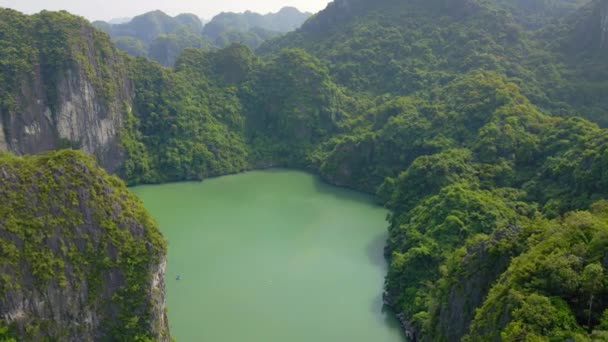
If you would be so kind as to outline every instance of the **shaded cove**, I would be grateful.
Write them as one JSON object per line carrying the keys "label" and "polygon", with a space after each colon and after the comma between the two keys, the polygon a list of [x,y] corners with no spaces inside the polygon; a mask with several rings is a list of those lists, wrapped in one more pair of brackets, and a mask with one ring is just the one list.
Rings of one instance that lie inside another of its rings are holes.
{"label": "shaded cove", "polygon": [[169,243],[167,282],[168,309],[172,335],[179,341],[212,341],[217,342],[250,341],[255,342],[312,341],[391,342],[404,341],[397,322],[389,312],[384,311],[382,302],[383,280],[387,266],[383,256],[383,248],[387,236],[385,218],[387,212],[364,195],[324,184],[314,176],[299,171],[267,170],[217,178],[198,183],[183,183],[137,187],[132,190],[142,198],[146,207],[157,220]]}

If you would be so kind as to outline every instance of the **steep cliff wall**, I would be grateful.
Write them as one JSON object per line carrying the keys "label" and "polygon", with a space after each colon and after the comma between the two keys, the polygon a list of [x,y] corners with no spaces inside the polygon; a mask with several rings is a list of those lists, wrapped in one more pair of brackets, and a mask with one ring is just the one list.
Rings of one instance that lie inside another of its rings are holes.
{"label": "steep cliff wall", "polygon": [[462,248],[457,255],[460,262],[451,264],[446,273],[446,280],[440,284],[441,289],[438,291],[440,304],[431,311],[434,325],[431,331],[436,339],[444,341],[460,341],[468,332],[471,322],[475,316],[475,310],[482,305],[489,291],[497,279],[507,268],[513,257],[522,253],[525,239],[529,237],[529,232],[519,226],[508,226],[495,230],[491,235]]}
{"label": "steep cliff wall", "polygon": [[8,149],[7,145],[6,144],[6,139],[4,134],[4,130],[2,122],[2,114],[0,110],[0,151],[7,151]]}
{"label": "steep cliff wall", "polygon": [[[575,14],[565,20],[565,27],[570,27],[571,32],[564,34],[569,36],[566,46],[570,55],[597,56],[608,52],[608,0],[594,0],[582,8]],[[561,36],[565,33],[558,32]]]}
{"label": "steep cliff wall", "polygon": [[[89,341],[108,340],[117,341],[169,341],[167,320],[165,316],[165,299],[164,282],[166,245],[157,227],[134,195],[130,194],[122,182],[98,168],[92,158],[81,152],[64,150],[36,157],[20,158],[0,153],[0,273],[0,341],[5,337],[13,337],[20,341]],[[3,336],[3,332],[7,327],[9,336]]]}
{"label": "steep cliff wall", "polygon": [[600,11],[601,33],[600,47],[604,50],[608,50],[608,0],[604,0],[601,4]]}
{"label": "steep cliff wall", "polygon": [[0,10],[0,35],[6,44],[0,50],[4,50],[8,67],[1,70],[0,78],[4,80],[0,94],[0,127],[4,127],[0,139],[0,150],[7,150],[17,154],[31,154],[64,147],[76,147],[97,156],[102,166],[111,172],[118,168],[123,158],[119,142],[119,135],[125,114],[132,98],[132,89],[123,59],[114,48],[106,35],[95,30],[83,19],[60,12],[46,12],[30,17],[8,10]]}

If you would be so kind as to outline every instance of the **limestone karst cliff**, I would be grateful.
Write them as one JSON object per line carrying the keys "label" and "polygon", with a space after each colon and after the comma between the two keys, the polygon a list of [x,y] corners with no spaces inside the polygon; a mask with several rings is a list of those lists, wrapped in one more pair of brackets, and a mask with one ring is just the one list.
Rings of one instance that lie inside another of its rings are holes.
{"label": "limestone karst cliff", "polygon": [[595,0],[590,2],[573,15],[565,20],[566,27],[571,27],[570,32],[565,35],[569,35],[566,47],[570,55],[577,56],[593,57],[602,56],[608,51],[608,0]]}
{"label": "limestone karst cliff", "polygon": [[608,49],[608,1],[604,0],[601,4],[600,11],[600,22],[601,34],[600,47],[603,49]]}
{"label": "limestone karst cliff", "polygon": [[2,82],[0,86],[0,151],[9,151],[16,154],[38,153],[64,147],[76,147],[97,156],[102,166],[113,173],[120,165],[122,157],[119,141],[119,135],[125,113],[128,109],[132,96],[132,87],[127,75],[123,59],[112,45],[107,36],[91,27],[86,20],[61,12],[45,12],[32,16],[26,16],[14,11],[1,9],[0,14],[0,33],[3,43],[0,50],[4,60],[0,75]]}
{"label": "limestone karst cliff", "polygon": [[[500,333],[514,340],[542,337],[560,340],[608,337],[608,287],[592,283],[607,268],[607,203],[594,204],[596,211],[584,212],[596,201],[608,198],[608,132],[577,116],[585,116],[607,127],[606,100],[607,59],[597,52],[606,50],[606,0],[596,0],[557,17],[545,16],[546,29],[528,30],[513,19],[514,13],[490,1],[340,0],[309,20],[302,29],[267,43],[259,57],[245,47],[236,45],[219,51],[185,50],[173,68],[118,54],[106,36],[66,13],[46,13],[29,17],[0,9],[0,113],[2,129],[0,147],[19,154],[61,147],[77,147],[96,154],[103,166],[133,184],[202,179],[244,170],[255,165],[306,168],[321,174],[330,182],[372,192],[379,188],[382,201],[391,209],[388,254],[390,261],[386,298],[409,330],[423,340],[452,340],[469,334],[469,341],[498,339]],[[152,295],[162,287],[162,259],[155,259],[135,283],[142,285],[105,312],[104,303],[78,307],[54,305],[38,310],[38,304],[11,304],[4,309],[11,331],[24,334],[46,329],[47,334],[73,333],[71,325],[45,326],[50,317],[73,316],[91,337],[114,334],[157,336],[155,327],[164,325],[159,305],[140,306],[164,301]],[[81,298],[69,272],[58,272],[73,263],[105,275],[85,281],[105,291],[117,290],[115,268],[148,265],[151,259],[135,257],[130,265],[114,265],[113,253],[144,252],[128,244],[107,251],[108,260],[96,254],[75,262],[48,255],[79,257],[55,241],[72,241],[75,230],[64,231],[60,238],[31,235],[32,241],[49,247],[34,255],[23,245],[27,265],[35,265],[15,291],[40,287],[32,280],[51,272],[57,284],[17,298],[56,296],[62,286],[74,286],[67,294]],[[43,170],[49,166],[63,177],[49,178],[51,186],[63,179],[67,187],[84,185],[78,196],[61,198],[57,203],[79,204],[82,216],[95,206],[79,203],[80,193],[112,194],[112,190],[63,173],[52,158],[35,166]],[[16,222],[28,232],[48,221],[36,215],[3,222],[12,235]],[[137,329],[127,332],[89,324],[93,311],[114,327],[135,318]],[[11,260],[23,240],[13,237],[1,250]],[[29,195],[27,182],[13,175],[7,183],[20,187],[13,193]],[[546,250],[563,251],[542,263],[537,260]],[[517,289],[516,296],[506,296],[500,280]],[[29,308],[32,319],[21,321],[20,306]],[[126,229],[118,238],[137,236],[138,229]],[[536,234],[537,239],[510,239],[526,232]],[[98,247],[95,225],[90,225],[91,243]],[[552,265],[563,265],[568,274],[553,273]],[[46,198],[33,196],[26,203],[36,206]],[[120,219],[110,205],[102,214]],[[559,232],[561,239],[540,244]],[[43,185],[30,193],[46,193]],[[100,227],[105,230],[110,222],[102,220]],[[46,207],[51,214],[62,208]]]}
{"label": "limestone karst cliff", "polygon": [[108,175],[96,165],[92,158],[81,152],[65,150],[35,157],[18,157],[0,153],[0,263],[0,341],[10,337],[20,341],[168,341],[169,337],[165,306],[164,276],[166,264],[166,244],[155,223],[148,215],[140,201],[128,191],[122,181]]}

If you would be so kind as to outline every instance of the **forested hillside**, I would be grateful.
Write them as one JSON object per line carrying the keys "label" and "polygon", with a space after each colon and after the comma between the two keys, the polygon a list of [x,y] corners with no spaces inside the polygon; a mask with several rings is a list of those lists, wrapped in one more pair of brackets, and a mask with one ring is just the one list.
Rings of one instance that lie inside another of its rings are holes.
{"label": "forested hillside", "polygon": [[248,11],[243,13],[224,12],[219,14],[206,24],[203,30],[203,35],[209,38],[218,47],[224,47],[235,42],[239,42],[248,46],[253,49],[257,48],[260,44],[269,39],[294,30],[300,27],[312,14],[305,12],[301,12],[297,9],[292,7],[285,7],[276,13],[269,13],[264,15]]}
{"label": "forested hillside", "polygon": [[135,57],[147,57],[165,66],[174,66],[176,60],[183,50],[187,48],[209,49],[226,47],[232,43],[240,43],[254,49],[267,40],[298,28],[311,14],[302,12],[292,7],[284,7],[279,12],[263,15],[249,11],[242,13],[223,12],[213,18],[205,25],[195,14],[182,14],[172,17],[158,10],[140,15],[124,23],[115,24],[99,21],[91,23],[97,28],[109,34],[118,48]]}
{"label": "forested hillside", "polygon": [[113,25],[105,22],[93,22],[94,26],[110,35],[118,48],[136,57],[143,56],[149,58],[167,66],[173,66],[175,60],[182,50],[188,47],[199,48],[208,48],[212,46],[211,42],[201,35],[203,25],[199,17],[193,14],[183,14],[172,17],[160,11],[154,11],[137,16],[125,23]]}
{"label": "forested hillside", "polygon": [[[604,125],[608,125],[605,98],[601,90],[605,89],[606,57],[595,61],[588,69],[589,59],[582,52],[598,51],[603,44],[601,17],[605,19],[605,1],[499,1],[461,0],[448,2],[439,0],[421,1],[382,0],[374,3],[364,0],[339,0],[331,3],[329,7],[305,23],[302,28],[279,39],[269,41],[259,49],[262,54],[276,53],[284,48],[296,47],[303,48],[325,61],[337,82],[350,88],[375,95],[385,94],[400,95],[421,94],[434,87],[443,85],[463,73],[478,69],[491,70],[508,76],[521,87],[527,97],[553,115],[577,115],[586,117]],[[531,20],[536,25],[526,25]]]}
{"label": "forested hillside", "polygon": [[[384,301],[391,306],[411,336],[424,341],[503,341],[605,340],[608,332],[608,131],[599,127],[608,123],[606,96],[608,2],[604,0],[511,2],[484,0],[379,0],[336,0],[294,32],[264,44],[257,55],[241,43],[214,51],[186,48],[171,69],[146,59],[117,54],[130,85],[119,137],[122,161],[117,173],[130,184],[200,179],[255,168],[278,166],[305,169],[321,175],[328,182],[375,194],[390,209],[387,254],[390,264]],[[6,28],[0,34],[4,42],[22,43],[9,60],[4,58],[0,75],[9,84],[14,84],[16,63],[33,51],[21,37],[6,35]],[[51,27],[63,27],[64,19],[47,21]],[[24,74],[36,68],[35,64],[22,66]],[[109,42],[109,36],[101,36],[99,43]],[[3,15],[22,18],[9,10]]]}

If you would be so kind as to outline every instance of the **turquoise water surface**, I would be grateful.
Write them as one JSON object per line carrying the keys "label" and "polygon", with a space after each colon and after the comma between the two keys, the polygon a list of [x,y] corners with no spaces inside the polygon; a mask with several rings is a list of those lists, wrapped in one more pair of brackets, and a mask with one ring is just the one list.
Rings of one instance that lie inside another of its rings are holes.
{"label": "turquoise water surface", "polygon": [[207,180],[201,183],[184,183],[137,187],[132,190],[143,199],[145,205],[158,222],[169,244],[166,284],[171,335],[178,341],[238,342],[309,342],[314,341],[395,342],[404,340],[395,320],[383,310],[381,297],[386,264],[382,255],[386,236],[386,210],[374,204],[370,198],[354,192],[325,185],[312,175],[295,171],[271,170],[253,172]]}

